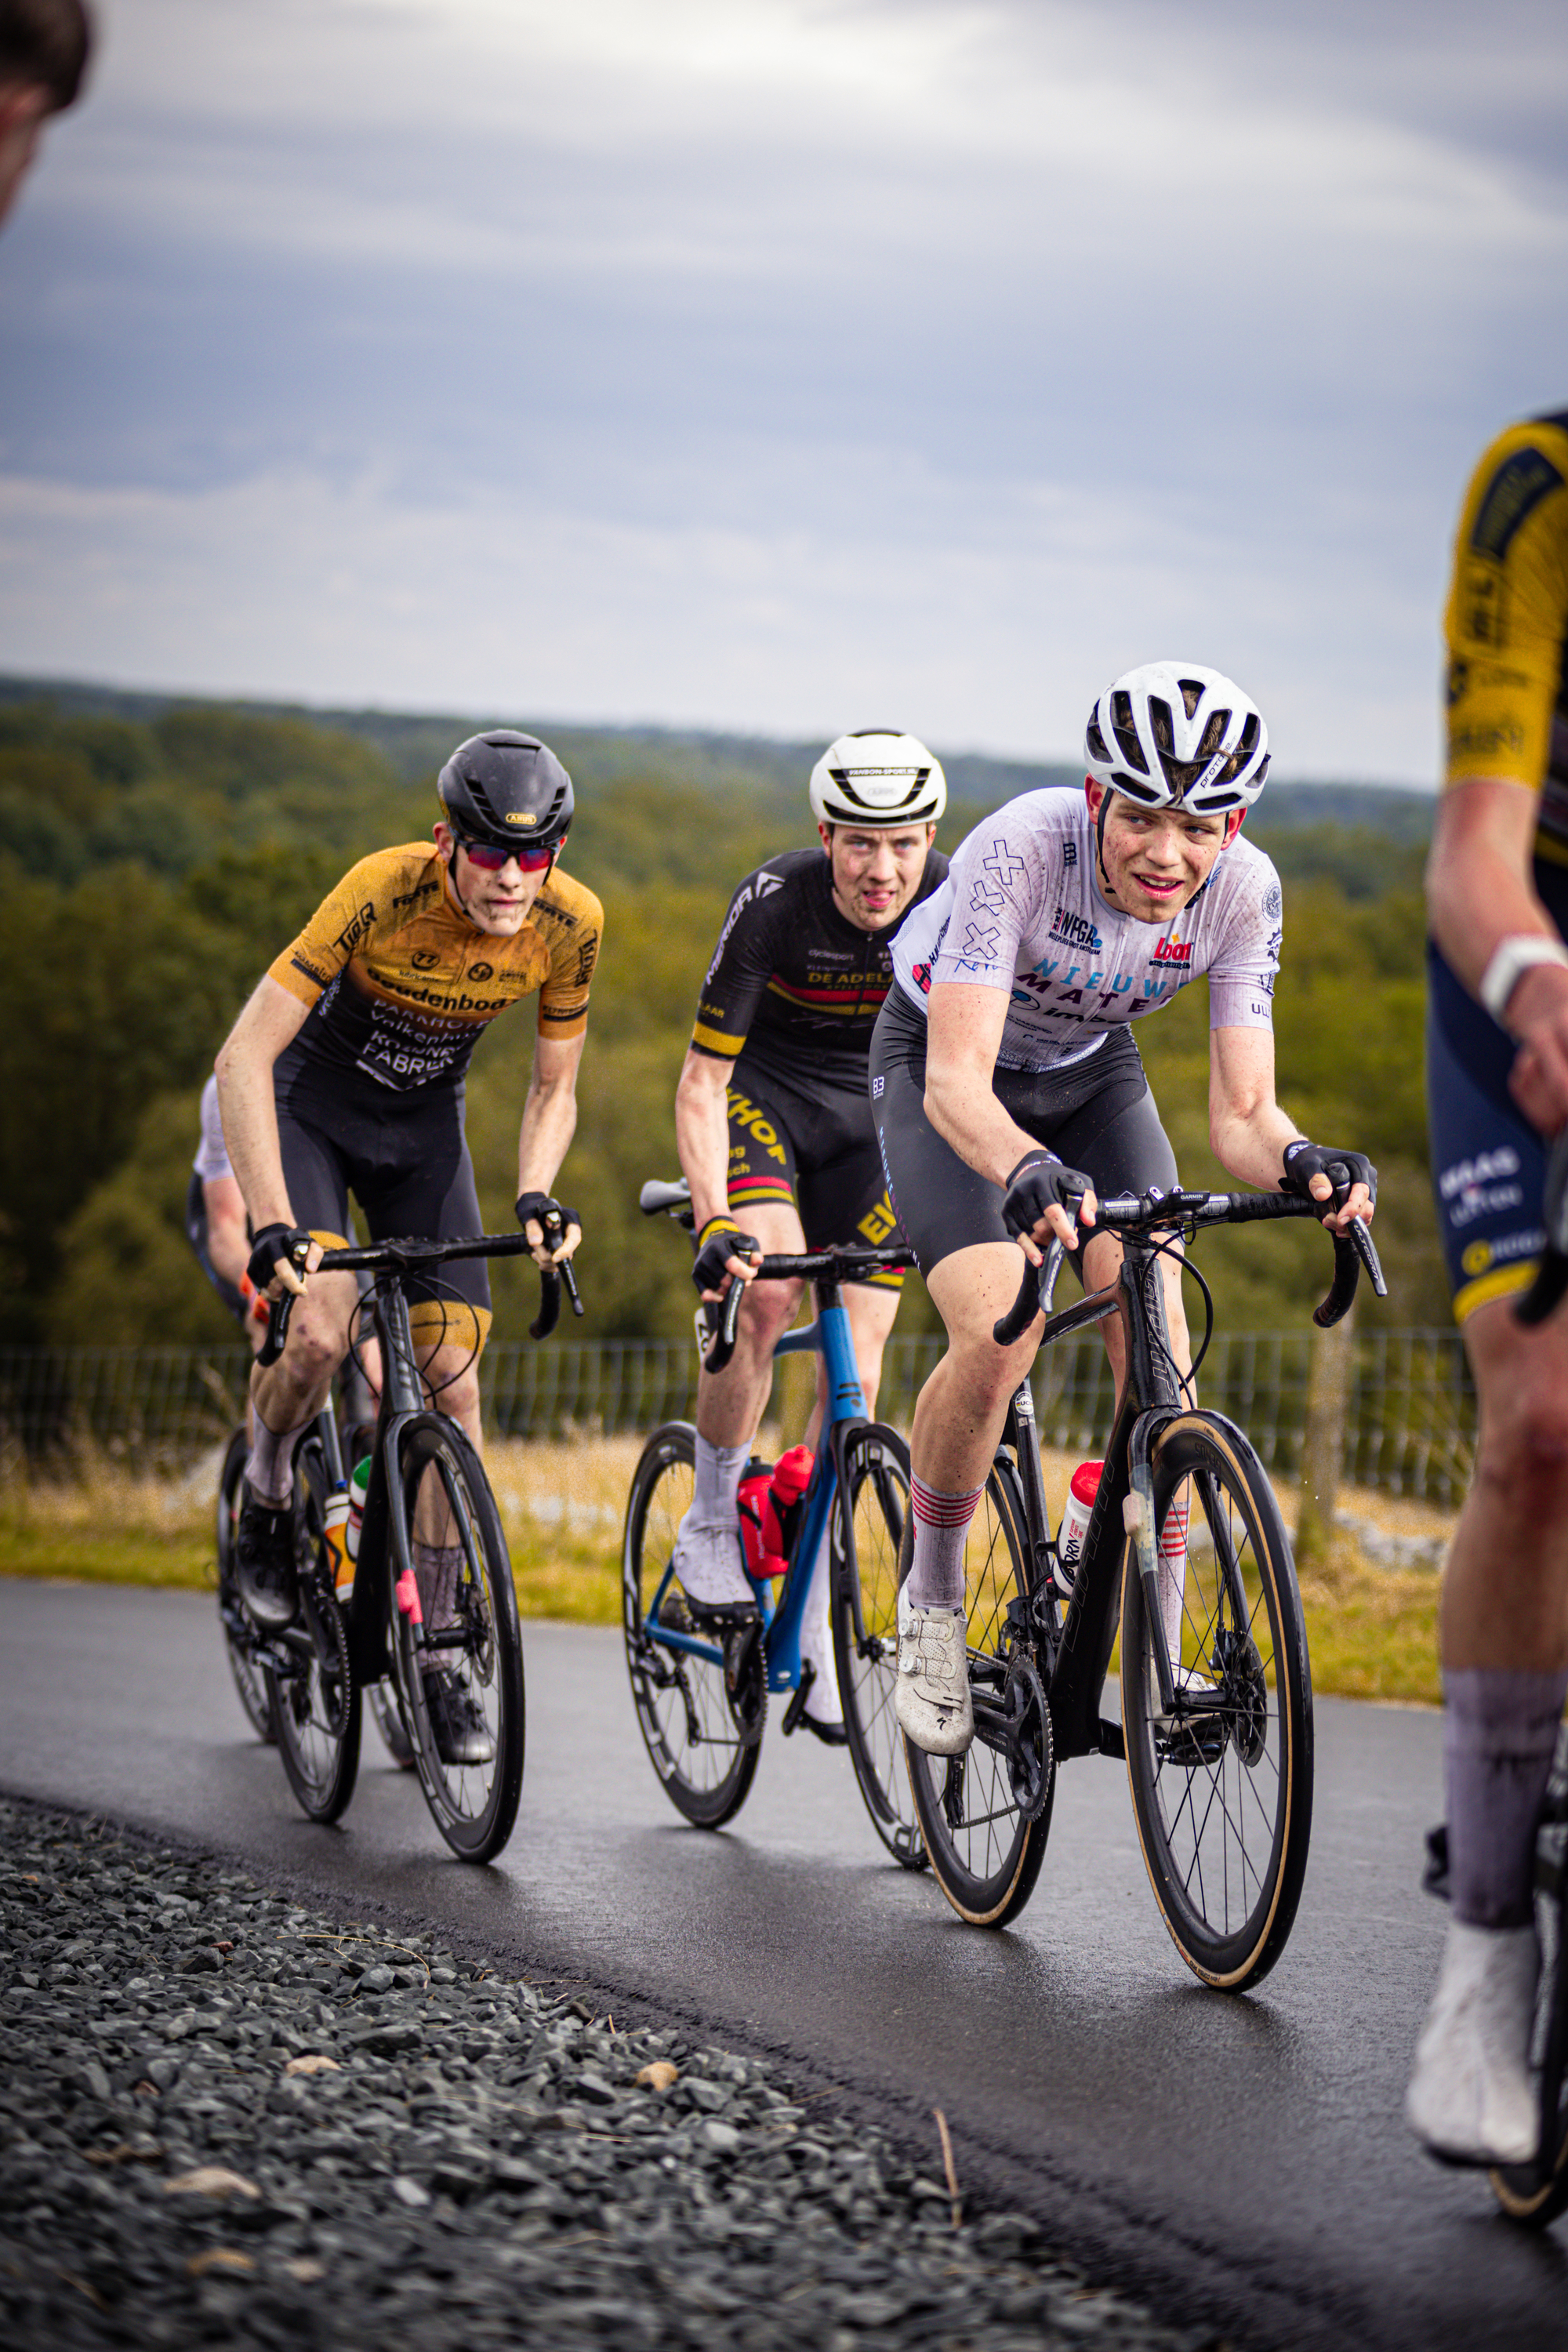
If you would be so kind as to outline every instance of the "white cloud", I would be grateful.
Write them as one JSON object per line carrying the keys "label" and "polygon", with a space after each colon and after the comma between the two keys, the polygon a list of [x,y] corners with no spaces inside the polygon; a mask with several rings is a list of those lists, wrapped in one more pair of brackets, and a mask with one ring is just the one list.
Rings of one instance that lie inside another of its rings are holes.
{"label": "white cloud", "polygon": [[1468,462],[1504,417],[1563,401],[1559,321],[1568,247],[1560,122],[1568,68],[1552,11],[1500,0],[1484,26],[1450,0],[1326,1],[1308,16],[1222,0],[142,0],[119,7],[89,101],[64,121],[0,252],[1,602],[10,665],[215,688],[716,723],[813,731],[879,703],[952,743],[1065,751],[1093,683],[1160,644],[1219,660],[1259,694],[1288,767],[1424,777],[1435,761],[1436,629],[1446,540]]}
{"label": "white cloud", "polygon": [[1280,772],[1415,778],[1434,772],[1436,710],[1430,663],[1405,664],[1403,691],[1357,652],[1368,628],[1421,637],[1431,626],[1426,601],[1391,617],[1376,579],[1327,616],[1231,546],[1096,493],[994,505],[968,539],[884,541],[781,519],[770,529],[617,524],[519,503],[472,509],[398,504],[374,477],[336,489],[300,471],[201,492],[99,491],[0,478],[0,626],[15,668],[196,690],[584,720],[666,722],[811,736],[885,714],[948,746],[1072,756],[1089,699],[1115,670],[1163,651],[1209,659],[1242,678],[1269,715]]}

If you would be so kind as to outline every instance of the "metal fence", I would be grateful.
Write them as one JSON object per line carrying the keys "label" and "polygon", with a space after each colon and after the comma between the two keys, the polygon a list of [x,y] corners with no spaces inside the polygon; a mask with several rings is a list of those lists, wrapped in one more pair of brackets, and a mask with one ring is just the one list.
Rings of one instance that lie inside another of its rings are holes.
{"label": "metal fence", "polygon": [[[239,1417],[249,1357],[243,1346],[208,1348],[0,1349],[0,1445],[39,1465],[89,1444],[132,1466],[171,1469],[226,1435]],[[1356,1334],[1344,1470],[1350,1482],[1451,1507],[1460,1499],[1471,1471],[1475,1398],[1457,1331],[1434,1329]],[[697,1357],[689,1340],[609,1340],[592,1345],[497,1343],[487,1351],[483,1370],[487,1426],[501,1436],[639,1432],[695,1411]],[[1294,1331],[1216,1337],[1200,1376],[1201,1399],[1246,1428],[1268,1468],[1287,1479],[1299,1469],[1311,1334]],[[1042,1442],[1084,1455],[1101,1451],[1110,1423],[1111,1384],[1102,1344],[1092,1331],[1059,1344],[1038,1361],[1034,1382]],[[942,1351],[941,1339],[894,1336],[886,1353],[879,1414],[907,1428],[919,1390]]]}

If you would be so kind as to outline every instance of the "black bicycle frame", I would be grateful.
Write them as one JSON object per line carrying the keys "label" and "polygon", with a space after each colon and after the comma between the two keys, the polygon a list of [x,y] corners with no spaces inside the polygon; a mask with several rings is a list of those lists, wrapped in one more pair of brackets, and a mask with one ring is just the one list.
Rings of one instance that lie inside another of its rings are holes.
{"label": "black bicycle frame", "polygon": [[1142,1487],[1148,1517],[1149,1568],[1153,1572],[1153,1528],[1148,1453],[1156,1431],[1184,1402],[1170,1360],[1170,1342],[1157,1249],[1129,1239],[1116,1281],[1047,1319],[1040,1347],[1117,1316],[1126,1342],[1127,1376],[1065,1617],[1053,1632],[1050,1596],[1051,1545],[1031,1386],[1026,1379],[1011,1401],[1003,1440],[1011,1446],[1026,1507],[1031,1618],[1048,1665],[1047,1686],[1057,1757],[1125,1752],[1121,1727],[1100,1715],[1100,1701],[1121,1613],[1119,1566],[1128,1527],[1128,1499]]}

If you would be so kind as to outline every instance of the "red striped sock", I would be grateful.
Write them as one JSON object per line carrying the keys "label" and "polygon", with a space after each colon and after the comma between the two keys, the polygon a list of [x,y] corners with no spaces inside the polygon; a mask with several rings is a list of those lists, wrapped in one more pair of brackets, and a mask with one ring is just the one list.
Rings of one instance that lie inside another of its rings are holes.
{"label": "red striped sock", "polygon": [[984,1490],[983,1486],[966,1493],[952,1494],[931,1488],[916,1475],[911,1477],[911,1498],[914,1524],[913,1561],[908,1584],[910,1605],[921,1608],[944,1607],[962,1611],[965,1595],[963,1562],[967,1531]]}

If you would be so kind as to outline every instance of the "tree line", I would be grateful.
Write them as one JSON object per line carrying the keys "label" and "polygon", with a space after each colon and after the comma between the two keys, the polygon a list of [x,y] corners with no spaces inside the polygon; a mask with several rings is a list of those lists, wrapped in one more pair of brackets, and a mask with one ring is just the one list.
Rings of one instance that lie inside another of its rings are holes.
{"label": "tree line", "polygon": [[[238,1004],[346,866],[375,846],[429,835],[436,761],[469,723],[345,718],[341,724],[216,706],[76,709],[0,698],[0,870],[9,917],[0,939],[0,1339],[65,1344],[222,1339],[233,1330],[195,1267],[182,1228],[201,1085]],[[576,781],[579,810],[564,864],[605,901],[605,947],[594,993],[577,1135],[559,1187],[584,1219],[583,1336],[679,1335],[689,1329],[692,1296],[679,1237],[637,1213],[636,1192],[648,1174],[675,1174],[672,1093],[700,982],[731,889],[750,866],[810,840],[807,748],[550,730]],[[1417,796],[1349,792],[1334,802],[1272,786],[1248,828],[1280,865],[1286,890],[1284,962],[1277,999],[1280,1097],[1310,1133],[1369,1150],[1384,1171],[1378,1231],[1394,1292],[1380,1318],[1398,1325],[1445,1320],[1447,1304],[1427,1193],[1421,1067],[1421,837],[1426,810]],[[1312,1229],[1289,1224],[1213,1235],[1199,1254],[1230,1328],[1299,1325],[1321,1291],[1329,1252]],[[526,1003],[495,1024],[478,1049],[469,1085],[469,1130],[486,1224],[510,1227],[517,1128],[533,1032]],[[1220,1182],[1206,1146],[1206,990],[1195,987],[1138,1034],[1185,1181]],[[1030,785],[1071,775],[972,760],[951,763],[956,790],[939,843],[951,849],[988,808]],[[498,1336],[520,1337],[532,1310],[529,1274],[497,1267]],[[929,1302],[912,1277],[900,1328],[933,1328]]]}

